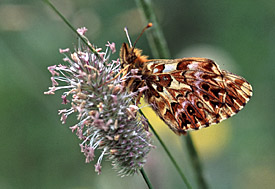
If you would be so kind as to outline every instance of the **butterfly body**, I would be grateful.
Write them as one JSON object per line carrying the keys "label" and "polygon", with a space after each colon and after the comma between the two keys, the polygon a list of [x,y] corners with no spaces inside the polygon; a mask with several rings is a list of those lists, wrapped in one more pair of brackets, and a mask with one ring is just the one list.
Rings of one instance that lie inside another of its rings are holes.
{"label": "butterfly body", "polygon": [[121,64],[127,77],[125,84],[130,92],[138,92],[137,103],[142,95],[162,120],[177,134],[184,134],[190,130],[196,130],[219,122],[230,117],[235,114],[245,106],[252,94],[252,87],[245,79],[241,77],[220,69],[216,63],[210,59],[202,58],[163,59],[156,59],[148,60],[146,56],[141,56],[141,50],[135,48],[131,48],[125,43],[123,43],[120,53]]}

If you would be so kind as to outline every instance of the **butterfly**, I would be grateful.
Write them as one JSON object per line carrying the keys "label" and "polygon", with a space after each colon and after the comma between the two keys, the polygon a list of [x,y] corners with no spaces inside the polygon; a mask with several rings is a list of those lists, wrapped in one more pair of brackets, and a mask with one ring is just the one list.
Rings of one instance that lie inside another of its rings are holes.
{"label": "butterfly", "polygon": [[138,103],[142,95],[146,101],[163,121],[178,135],[183,134],[190,130],[197,130],[220,122],[232,116],[241,110],[249,100],[252,95],[252,87],[244,78],[224,70],[221,70],[217,64],[212,60],[205,58],[197,58],[193,57],[189,58],[173,59],[147,59],[147,56],[142,55],[142,50],[135,48],[136,42],[146,29],[152,26],[150,22],[143,30],[132,47],[123,42],[120,52],[120,58],[123,76],[128,76],[124,84],[129,91],[137,93],[136,103]]}

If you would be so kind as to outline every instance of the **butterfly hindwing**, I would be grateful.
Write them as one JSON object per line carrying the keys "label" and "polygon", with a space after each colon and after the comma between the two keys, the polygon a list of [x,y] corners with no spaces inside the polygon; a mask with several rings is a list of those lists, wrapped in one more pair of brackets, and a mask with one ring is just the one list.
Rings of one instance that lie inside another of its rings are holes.
{"label": "butterfly hindwing", "polygon": [[164,60],[152,60],[147,62],[147,69],[151,72],[146,81],[146,85],[150,88],[145,95],[145,97],[149,103],[157,113],[169,126],[173,131],[179,134],[188,130],[199,129],[214,123],[218,123],[223,120],[230,117],[239,111],[246,103],[252,95],[252,89],[250,84],[245,79],[225,71],[219,69],[218,65],[211,60],[203,58],[184,58],[186,59]]}

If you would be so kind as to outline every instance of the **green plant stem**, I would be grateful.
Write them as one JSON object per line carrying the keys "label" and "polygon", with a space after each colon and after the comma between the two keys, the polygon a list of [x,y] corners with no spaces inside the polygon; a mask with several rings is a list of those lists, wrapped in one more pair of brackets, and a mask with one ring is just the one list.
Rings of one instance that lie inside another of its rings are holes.
{"label": "green plant stem", "polygon": [[152,189],[153,188],[151,183],[146,174],[143,168],[142,169],[141,167],[140,172],[142,175],[149,189]]}
{"label": "green plant stem", "polygon": [[[152,126],[148,120],[147,122],[150,128],[158,140],[165,151],[170,159],[173,165],[174,165],[180,176],[186,185],[188,189],[192,188],[190,184],[182,171],[172,155],[171,154],[167,147],[162,140],[155,130]],[[140,110],[139,109],[139,113],[145,117],[144,113]]]}
{"label": "green plant stem", "polygon": [[208,186],[203,176],[203,172],[202,167],[200,162],[199,157],[194,145],[190,134],[189,133],[186,137],[186,144],[189,154],[192,165],[195,170],[197,183],[198,183],[198,188],[203,189],[207,189],[208,187]]}
{"label": "green plant stem", "polygon": [[[150,44],[153,52],[154,58],[168,58],[170,53],[165,39],[157,21],[154,11],[152,7],[151,0],[136,0],[137,4],[141,10],[147,23],[149,22],[153,22],[153,27],[151,30],[152,35],[148,35],[149,41]],[[203,175],[202,167],[200,162],[199,157],[194,146],[192,139],[190,135],[187,135],[186,139],[186,143],[187,147],[189,153],[193,168],[195,170],[196,180],[199,187],[204,189],[208,188],[206,181]]]}
{"label": "green plant stem", "polygon": [[149,0],[136,0],[136,2],[138,6],[142,12],[147,23],[152,22],[153,24],[153,26],[146,34],[148,38],[149,44],[154,58],[169,58],[170,56],[169,49],[168,51],[167,43],[165,39],[162,31],[157,21],[157,19],[152,8],[151,1]]}
{"label": "green plant stem", "polygon": [[83,41],[96,56],[101,59],[100,55],[98,53],[91,45],[91,44],[88,43],[88,39],[87,41],[82,35],[80,35],[77,31],[64,16],[61,14],[49,0],[44,0],[45,3],[50,6],[55,13],[60,17],[73,32],[77,34],[79,38]]}

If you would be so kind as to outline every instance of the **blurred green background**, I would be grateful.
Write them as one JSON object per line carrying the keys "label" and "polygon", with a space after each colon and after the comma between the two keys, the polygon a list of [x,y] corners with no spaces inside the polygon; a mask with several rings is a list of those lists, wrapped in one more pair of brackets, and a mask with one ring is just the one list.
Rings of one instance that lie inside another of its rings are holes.
{"label": "blurred green background", "polygon": [[[265,0],[225,0],[191,1],[174,0],[170,1],[154,0],[153,6],[168,43],[172,58],[195,56],[214,59],[220,66],[244,77],[252,84],[254,91],[252,99],[240,113],[219,125],[191,133],[203,164],[206,177],[210,188],[275,188],[275,150],[274,145],[275,123],[275,81],[274,77],[275,67],[275,1]],[[85,164],[85,158],[78,145],[80,140],[67,128],[77,122],[72,115],[66,125],[62,125],[56,110],[65,108],[61,104],[61,92],[53,96],[43,94],[51,84],[48,66],[61,63],[63,56],[58,53],[59,48],[73,48],[77,41],[75,34],[58,18],[48,6],[41,1],[29,0],[0,0],[0,102],[1,106],[0,133],[0,188],[135,188],[139,189],[146,188],[144,181],[140,175],[123,178],[117,177],[115,171],[111,169],[110,162],[103,162],[102,175],[96,176],[93,164]],[[134,1],[72,0],[54,0],[53,3],[75,27],[85,26],[89,29],[87,35],[91,41],[100,47],[104,47],[107,41],[116,42],[118,52],[111,58],[118,59],[120,46],[126,39],[123,29],[127,25],[132,39],[136,38],[142,27],[146,25]],[[184,188],[185,186],[156,139],[154,137],[154,143],[158,148],[151,151],[145,169],[155,188]],[[151,121],[178,161],[187,177],[196,189],[196,185],[184,143],[184,136],[180,137],[176,136],[162,123],[152,115]],[[146,54],[151,55],[147,40],[144,36],[137,45]]]}

